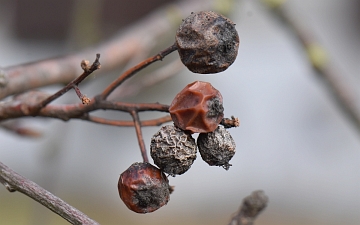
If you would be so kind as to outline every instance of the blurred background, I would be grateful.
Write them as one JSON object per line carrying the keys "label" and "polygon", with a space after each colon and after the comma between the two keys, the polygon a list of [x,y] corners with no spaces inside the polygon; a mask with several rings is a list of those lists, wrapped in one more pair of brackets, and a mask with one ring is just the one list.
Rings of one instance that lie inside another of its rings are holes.
{"label": "blurred background", "polygon": [[[42,138],[34,139],[21,137],[0,128],[0,161],[19,173],[53,193],[101,224],[201,224],[214,225],[227,224],[245,197],[255,190],[264,190],[269,199],[269,205],[254,223],[259,224],[338,224],[349,225],[360,224],[360,133],[334,102],[323,81],[310,65],[304,49],[292,31],[259,1],[254,0],[222,1],[208,1],[203,4],[204,8],[219,11],[231,10],[229,17],[235,22],[240,38],[240,47],[237,59],[229,69],[219,74],[209,76],[193,74],[184,68],[180,73],[121,100],[136,102],[156,102],[170,104],[174,96],[187,84],[196,80],[210,81],[224,96],[225,117],[236,116],[241,120],[241,127],[229,130],[236,142],[237,152],[231,162],[233,166],[227,171],[219,167],[210,167],[198,157],[189,171],[183,175],[169,178],[175,190],[168,205],[151,214],[140,215],[128,210],[118,196],[117,183],[120,174],[134,162],[142,161],[134,129],[101,125],[75,120],[65,122],[53,119],[21,119],[23,126],[35,128],[43,133]],[[134,22],[139,21],[160,7],[164,7],[171,14],[174,10],[173,0],[105,0],[52,1],[48,0],[0,0],[0,66],[5,67],[76,52],[105,41],[121,33]],[[360,82],[360,0],[289,0],[284,3],[294,19],[309,29],[326,50],[333,66],[337,69],[339,77],[355,94],[356,102],[360,102],[359,86]],[[0,224],[68,224],[66,221],[21,193],[10,193],[1,185],[0,190]],[[81,85],[82,91],[92,97],[119,75],[123,68],[114,71],[105,73],[97,72]],[[150,54],[155,53],[172,44],[177,27],[175,26],[153,46]],[[169,57],[146,70],[139,77],[171,62],[178,57],[176,52]],[[95,114],[115,119],[132,119],[128,115],[118,112],[98,112]],[[143,127],[145,143],[149,146],[151,137],[160,127]],[[70,91],[56,103],[78,102],[76,95]],[[141,113],[142,120],[164,115],[158,113]],[[51,92],[58,90],[61,86],[57,85],[43,89]]]}

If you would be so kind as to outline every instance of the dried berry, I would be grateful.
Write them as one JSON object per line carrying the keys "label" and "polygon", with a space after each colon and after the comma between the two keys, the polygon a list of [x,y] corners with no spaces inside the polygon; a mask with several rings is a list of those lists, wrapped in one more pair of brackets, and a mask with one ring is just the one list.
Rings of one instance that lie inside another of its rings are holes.
{"label": "dried berry", "polygon": [[221,121],[224,115],[223,100],[220,92],[216,89],[208,82],[197,81],[188,85],[180,92],[176,96],[172,102],[170,106],[169,111],[173,121],[176,126],[184,130],[188,130],[192,132],[205,133],[210,132],[215,130]]}
{"label": "dried berry", "polygon": [[222,126],[218,126],[216,130],[212,132],[199,134],[197,141],[197,143],[202,159],[206,162],[211,166],[221,166],[225,169],[228,170],[231,165],[229,162],[235,153],[235,148],[236,146],[234,141],[229,132]]}
{"label": "dried berry", "polygon": [[149,163],[134,163],[125,171],[121,174],[119,180],[118,185],[118,189],[120,197],[127,207],[131,210],[138,213],[147,213],[152,212],[156,210],[165,205],[169,201],[170,191],[169,181],[168,180],[164,173],[163,173],[157,168]]}
{"label": "dried berry", "polygon": [[212,11],[202,11],[200,12],[191,14],[190,16],[186,18],[180,26],[176,34],[176,42],[181,60],[186,67],[191,71],[195,73],[205,74],[222,72],[228,68],[235,60],[237,55],[239,44],[239,37],[233,22],[227,18]]}
{"label": "dried berry", "polygon": [[182,130],[172,125],[163,126],[152,138],[151,141],[150,152],[155,164],[163,171],[173,176],[182,174],[186,172],[191,166],[196,158],[197,147],[195,141],[191,136],[192,135],[186,133]]}

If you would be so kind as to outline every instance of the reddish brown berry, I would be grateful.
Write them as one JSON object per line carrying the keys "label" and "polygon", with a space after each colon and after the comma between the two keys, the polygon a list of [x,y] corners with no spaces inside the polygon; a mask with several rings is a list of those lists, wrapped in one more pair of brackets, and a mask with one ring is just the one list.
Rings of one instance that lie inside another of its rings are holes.
{"label": "reddish brown berry", "polygon": [[197,143],[202,159],[206,162],[211,166],[221,166],[225,169],[228,170],[231,165],[229,162],[235,153],[236,146],[234,141],[229,132],[222,126],[218,126],[216,130],[212,132],[199,134],[197,141]]}
{"label": "reddish brown berry", "polygon": [[188,85],[179,93],[175,97],[170,106],[169,111],[173,121],[176,126],[184,130],[188,130],[192,132],[203,133],[214,131],[223,118],[223,110],[224,112],[223,104],[223,100],[221,95],[219,91],[213,87],[210,83],[201,81],[197,81]]}
{"label": "reddish brown berry", "polygon": [[197,13],[193,13],[183,21],[176,34],[176,42],[181,60],[186,67],[192,72],[204,74],[221,72],[227,69],[235,60],[237,55],[239,44],[239,37],[233,22],[227,18],[221,15],[211,11],[202,11]]}
{"label": "reddish brown berry", "polygon": [[150,152],[155,164],[163,171],[173,176],[182,174],[186,172],[191,166],[196,158],[197,147],[195,141],[190,134],[186,133],[182,130],[172,125],[166,125],[161,128],[153,137],[151,140]]}
{"label": "reddish brown berry", "polygon": [[154,166],[148,163],[134,163],[125,171],[121,174],[119,180],[118,185],[118,189],[120,197],[127,207],[131,210],[138,213],[147,213],[152,212],[167,204],[169,200],[170,193],[170,189],[169,182],[167,178],[163,172]]}

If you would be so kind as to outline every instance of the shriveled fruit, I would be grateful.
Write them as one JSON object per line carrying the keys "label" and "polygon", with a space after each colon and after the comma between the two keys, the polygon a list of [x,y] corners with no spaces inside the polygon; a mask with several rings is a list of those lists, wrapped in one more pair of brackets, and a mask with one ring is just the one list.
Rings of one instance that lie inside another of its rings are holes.
{"label": "shriveled fruit", "polygon": [[211,166],[221,166],[225,169],[228,170],[231,165],[229,162],[234,155],[235,151],[236,145],[232,137],[228,131],[224,127],[220,126],[213,132],[199,134],[197,141],[197,143],[202,159],[206,162]]}
{"label": "shriveled fruit", "polygon": [[197,147],[195,141],[191,136],[191,135],[176,127],[172,125],[166,125],[161,128],[151,139],[150,152],[155,164],[166,173],[167,173],[173,176],[182,174],[186,172],[191,166],[196,158]]}
{"label": "shriveled fruit", "polygon": [[163,172],[159,169],[149,163],[143,162],[145,163],[135,163],[131,165],[128,169],[121,174],[118,183],[118,189],[120,197],[127,207],[131,210],[138,213],[147,213],[152,212],[167,204],[169,200],[171,187],[169,186],[169,182],[167,178]]}
{"label": "shriveled fruit", "polygon": [[197,73],[205,74],[222,72],[228,68],[236,59],[239,46],[239,37],[234,24],[231,20],[221,15],[211,11],[200,11],[202,12],[193,13],[183,21],[176,33],[176,42],[181,60],[186,67],[192,72]]}
{"label": "shriveled fruit", "polygon": [[210,83],[201,81],[197,81],[188,85],[180,92],[176,96],[172,102],[169,109],[170,114],[175,125],[180,128],[184,130],[188,130],[194,133],[205,133],[210,132],[215,130],[222,119],[224,115],[223,100],[222,96],[218,90],[213,87]]}

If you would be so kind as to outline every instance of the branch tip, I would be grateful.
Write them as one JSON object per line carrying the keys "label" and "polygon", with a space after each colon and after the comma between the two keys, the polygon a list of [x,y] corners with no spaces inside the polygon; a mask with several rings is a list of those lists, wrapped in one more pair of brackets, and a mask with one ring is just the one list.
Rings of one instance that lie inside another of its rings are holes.
{"label": "branch tip", "polygon": [[91,100],[86,95],[82,94],[80,90],[77,85],[73,84],[73,88],[75,91],[77,95],[82,102],[82,104],[86,105],[90,104]]}
{"label": "branch tip", "polygon": [[244,198],[242,204],[239,209],[237,213],[233,216],[229,224],[227,225],[253,225],[256,218],[266,207],[268,202],[268,198],[262,190],[260,190],[252,192],[252,194]]}
{"label": "branch tip", "polygon": [[89,70],[90,69],[89,64],[90,62],[87,60],[82,60],[81,63],[81,67],[85,72]]}

